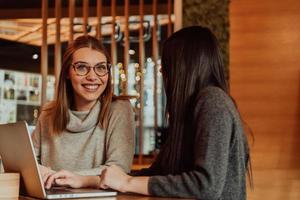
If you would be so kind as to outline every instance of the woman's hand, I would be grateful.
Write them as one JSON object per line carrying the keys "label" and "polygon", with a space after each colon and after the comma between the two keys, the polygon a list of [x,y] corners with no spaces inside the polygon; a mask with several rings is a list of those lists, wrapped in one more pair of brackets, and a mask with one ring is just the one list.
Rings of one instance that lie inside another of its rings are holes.
{"label": "woman's hand", "polygon": [[79,188],[86,187],[86,179],[88,179],[88,177],[79,175],[69,171],[65,170],[61,170],[57,172],[51,175],[50,175],[45,184],[46,189],[50,189],[52,185],[65,186],[73,188]]}
{"label": "woman's hand", "polygon": [[115,165],[111,165],[113,166],[106,167],[106,168],[102,170],[100,183],[100,187],[104,189],[110,188],[122,192],[127,192],[126,186],[129,184],[131,177],[132,176],[127,175],[121,168]]}
{"label": "woman's hand", "polygon": [[50,168],[46,167],[42,165],[38,165],[40,173],[42,177],[43,183],[45,184],[48,179],[52,174],[56,173],[55,171]]}
{"label": "woman's hand", "polygon": [[51,188],[52,185],[62,186],[74,188],[85,188],[90,187],[97,188],[99,187],[100,177],[98,176],[84,176],[65,170],[61,170],[51,175],[48,179],[45,185],[45,186],[47,189]]}

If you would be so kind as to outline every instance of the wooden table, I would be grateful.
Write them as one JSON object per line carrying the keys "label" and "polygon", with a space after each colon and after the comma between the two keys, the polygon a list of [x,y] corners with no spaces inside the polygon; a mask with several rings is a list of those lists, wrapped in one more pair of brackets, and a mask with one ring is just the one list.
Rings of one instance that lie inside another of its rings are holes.
{"label": "wooden table", "polygon": [[[140,195],[132,194],[118,194],[117,196],[113,197],[105,197],[89,198],[85,198],[67,199],[70,200],[184,200],[181,198],[171,198],[153,197]],[[36,200],[35,198],[27,197],[19,197],[19,199],[17,200]],[[184,199],[187,200],[189,199]],[[191,200],[190,198],[189,200]]]}

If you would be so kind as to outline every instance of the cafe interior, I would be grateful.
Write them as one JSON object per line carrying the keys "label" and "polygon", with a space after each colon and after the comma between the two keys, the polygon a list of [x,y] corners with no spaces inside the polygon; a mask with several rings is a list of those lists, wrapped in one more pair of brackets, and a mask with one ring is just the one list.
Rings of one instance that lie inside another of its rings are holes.
{"label": "cafe interior", "polygon": [[54,99],[57,88],[57,81],[61,68],[62,56],[68,44],[80,35],[90,35],[102,40],[110,54],[112,67],[111,69],[114,94],[128,96],[135,113],[136,134],[135,154],[132,169],[140,169],[148,166],[152,163],[165,139],[162,128],[166,126],[165,109],[166,98],[164,92],[160,60],[162,43],[174,32],[183,27],[198,25],[209,27],[215,34],[219,40],[226,68],[226,75],[230,88],[230,93],[235,100],[248,129],[252,134],[248,137],[250,147],[254,187],[247,183],[247,195],[249,200],[296,200],[300,199],[300,49],[300,0],[273,1],[269,0],[141,0],[30,0],[23,1],[13,0],[0,0],[0,124],[10,123],[24,120],[28,123],[30,130],[34,130],[41,106]]}

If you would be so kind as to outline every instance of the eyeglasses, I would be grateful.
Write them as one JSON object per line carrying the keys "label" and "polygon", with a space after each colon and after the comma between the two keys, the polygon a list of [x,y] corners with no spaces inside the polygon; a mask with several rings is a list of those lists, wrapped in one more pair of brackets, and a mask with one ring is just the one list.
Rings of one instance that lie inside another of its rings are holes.
{"label": "eyeglasses", "polygon": [[96,75],[101,77],[104,76],[109,73],[110,68],[111,64],[109,63],[99,63],[97,64],[93,67],[88,64],[89,63],[81,62],[76,62],[78,63],[71,64],[76,74],[80,76],[84,76],[88,74],[89,73],[91,69],[93,69]]}

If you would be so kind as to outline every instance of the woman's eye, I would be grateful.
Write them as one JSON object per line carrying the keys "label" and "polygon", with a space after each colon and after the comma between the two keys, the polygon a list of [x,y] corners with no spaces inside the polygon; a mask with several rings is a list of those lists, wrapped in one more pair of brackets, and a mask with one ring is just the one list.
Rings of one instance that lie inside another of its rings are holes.
{"label": "woman's eye", "polygon": [[97,71],[105,71],[106,70],[106,66],[104,65],[99,65],[95,67]]}
{"label": "woman's eye", "polygon": [[82,64],[78,65],[77,64],[77,69],[82,71],[85,70],[86,70],[86,66]]}

